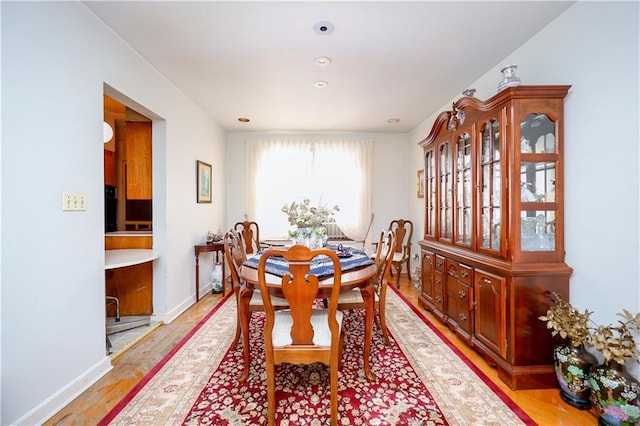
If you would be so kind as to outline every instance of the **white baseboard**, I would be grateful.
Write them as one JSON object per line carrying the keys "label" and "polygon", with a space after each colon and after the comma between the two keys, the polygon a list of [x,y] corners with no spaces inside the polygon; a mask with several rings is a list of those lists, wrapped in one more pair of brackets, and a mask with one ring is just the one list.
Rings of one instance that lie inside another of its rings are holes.
{"label": "white baseboard", "polygon": [[106,355],[102,360],[54,394],[14,423],[16,425],[40,425],[50,418],[80,395],[113,368],[110,357]]}

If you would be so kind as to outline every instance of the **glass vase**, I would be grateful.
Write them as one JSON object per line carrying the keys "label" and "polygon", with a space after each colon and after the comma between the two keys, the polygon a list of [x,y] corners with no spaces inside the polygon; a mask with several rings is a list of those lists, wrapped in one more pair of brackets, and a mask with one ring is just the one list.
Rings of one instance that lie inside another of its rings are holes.
{"label": "glass vase", "polygon": [[294,230],[289,231],[289,235],[294,243],[295,244],[300,244],[312,249],[322,247],[326,245],[328,236],[327,228],[322,226],[316,227],[299,227]]}
{"label": "glass vase", "polygon": [[590,400],[591,394],[591,390],[589,382],[589,373],[592,366],[597,364],[597,358],[586,350],[583,344],[576,347],[565,345],[559,345],[554,348],[554,366],[556,374],[560,387],[560,395],[563,401],[576,408],[583,410],[589,409],[592,405]]}
{"label": "glass vase", "polygon": [[640,419],[639,395],[640,383],[626,371],[626,367],[622,364],[613,361],[609,361],[604,364],[592,368],[590,375],[590,384],[592,391],[591,398],[599,413],[598,424],[607,426],[620,425],[635,425]]}

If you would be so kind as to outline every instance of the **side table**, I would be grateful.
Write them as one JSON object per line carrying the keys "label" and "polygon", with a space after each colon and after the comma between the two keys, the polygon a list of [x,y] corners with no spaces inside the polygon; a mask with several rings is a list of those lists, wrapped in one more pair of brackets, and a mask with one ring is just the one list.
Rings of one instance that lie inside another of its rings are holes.
{"label": "side table", "polygon": [[220,261],[219,260],[219,255],[222,254],[222,289],[222,295],[225,296],[225,270],[224,247],[224,243],[221,241],[215,242],[209,244],[194,245],[195,257],[195,275],[196,301],[200,300],[199,299],[199,257],[200,253],[205,252],[215,252],[216,258],[216,262]]}

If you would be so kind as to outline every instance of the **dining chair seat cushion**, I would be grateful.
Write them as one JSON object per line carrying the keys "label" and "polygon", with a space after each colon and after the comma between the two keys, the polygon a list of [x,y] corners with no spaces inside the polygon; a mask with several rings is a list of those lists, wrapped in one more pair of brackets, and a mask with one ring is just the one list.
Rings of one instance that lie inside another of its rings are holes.
{"label": "dining chair seat cushion", "polygon": [[395,252],[393,256],[392,262],[399,262],[403,260],[404,258],[404,252]]}
{"label": "dining chair seat cushion", "polygon": [[[259,290],[254,290],[250,302],[250,306],[264,306],[261,294]],[[272,305],[277,308],[284,307],[288,307],[289,305],[288,301],[284,298],[277,297],[272,295],[271,299]]]}
{"label": "dining chair seat cushion", "polygon": [[[357,288],[355,288],[350,290],[341,292],[338,300],[338,304],[363,304],[364,302],[360,290]],[[375,301],[377,302],[379,298],[377,292],[374,292]]]}
{"label": "dining chair seat cushion", "polygon": [[[274,325],[272,337],[274,347],[279,347],[293,344],[290,333],[293,324],[293,320],[289,310],[280,310],[274,312]],[[328,324],[328,310],[324,309],[314,309],[311,316],[311,322],[314,332],[314,345],[331,347],[331,333]],[[340,330],[342,326],[343,313],[340,311],[336,311],[336,319]]]}

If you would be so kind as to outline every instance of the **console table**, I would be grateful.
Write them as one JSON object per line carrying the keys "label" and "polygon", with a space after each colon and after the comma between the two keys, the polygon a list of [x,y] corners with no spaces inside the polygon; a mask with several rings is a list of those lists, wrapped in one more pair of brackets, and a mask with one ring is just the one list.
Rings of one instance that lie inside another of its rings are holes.
{"label": "console table", "polygon": [[216,256],[216,262],[219,262],[220,258],[219,259],[220,253],[222,258],[222,295],[225,296],[225,270],[224,247],[224,243],[221,241],[217,242],[214,242],[210,244],[202,244],[194,246],[195,258],[195,278],[196,300],[197,302],[199,299],[199,257],[200,253],[205,252],[215,252]]}

